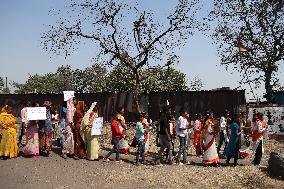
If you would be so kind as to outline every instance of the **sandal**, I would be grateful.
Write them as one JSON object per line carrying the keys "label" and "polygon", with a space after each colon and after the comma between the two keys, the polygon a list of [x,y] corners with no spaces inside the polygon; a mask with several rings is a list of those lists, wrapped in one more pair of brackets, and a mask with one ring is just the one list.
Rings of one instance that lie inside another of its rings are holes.
{"label": "sandal", "polygon": [[106,158],[104,158],[103,161],[106,162],[110,162],[110,159]]}

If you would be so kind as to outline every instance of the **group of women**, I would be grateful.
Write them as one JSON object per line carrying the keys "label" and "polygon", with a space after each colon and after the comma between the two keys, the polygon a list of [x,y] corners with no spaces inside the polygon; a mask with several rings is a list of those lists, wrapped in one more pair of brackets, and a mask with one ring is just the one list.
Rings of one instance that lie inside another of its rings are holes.
{"label": "group of women", "polygon": [[[19,146],[22,145],[22,151],[24,156],[36,156],[40,155],[49,156],[50,152],[52,149],[52,138],[55,132],[54,123],[58,123],[59,119],[58,115],[52,115],[51,106],[51,101],[45,101],[43,105],[46,107],[46,120],[28,120],[27,115],[27,107],[39,107],[38,102],[32,105],[29,101],[21,111],[22,123],[21,133],[18,141],[17,136],[17,121],[12,111],[12,103],[7,103],[1,111],[0,118],[0,155],[2,159],[13,158],[17,157],[19,152]],[[98,117],[96,102],[92,104],[88,111],[85,111],[85,105],[83,101],[78,101],[71,99],[69,99],[62,108],[61,123],[57,125],[56,131],[57,129],[60,134],[60,142],[62,150],[62,158],[72,157],[77,160],[81,158],[85,158],[89,160],[93,160],[98,159],[99,147],[98,136],[91,134],[92,123],[95,117]]]}
{"label": "group of women", "polygon": [[[82,159],[94,160],[99,158],[99,136],[92,135],[92,124],[95,117],[99,117],[96,103],[93,103],[89,109],[85,112],[85,105],[83,101],[77,101],[72,99],[68,100],[62,108],[60,130],[60,142],[62,150],[62,157],[66,159],[68,156],[77,160]],[[255,153],[255,157],[253,162],[256,166],[260,164],[263,151],[263,136],[266,130],[266,123],[262,114],[259,113],[254,116],[253,124],[249,125],[246,121],[244,114],[236,114],[231,119],[228,115],[220,119],[226,122],[225,127],[226,133],[229,141],[225,145],[223,153],[227,158],[227,163],[229,163],[230,159],[234,157],[234,165],[237,165],[240,153],[240,148],[242,140],[247,140],[248,137],[243,137],[244,134],[249,135],[248,129],[252,131],[253,149]],[[224,130],[220,129],[221,123],[213,118],[213,112],[207,112],[204,119],[201,114],[197,114],[194,121],[190,122],[188,117],[184,116],[187,125],[184,130],[193,128],[194,134],[193,144],[196,150],[196,156],[203,157],[203,162],[205,165],[210,164],[217,164],[220,160],[220,147],[223,145],[219,143],[217,148],[216,139],[221,136]],[[22,109],[22,114],[23,130],[26,137],[23,152],[25,156],[49,155],[52,145],[51,139],[53,135],[53,122],[55,118],[51,113],[51,103],[47,101],[43,104],[46,108],[46,120],[31,121],[27,120],[27,108]],[[4,159],[18,157],[18,146],[16,120],[12,113],[12,104],[9,103],[3,107],[0,116],[0,156]],[[167,148],[168,154],[173,152],[174,142],[176,132],[179,132],[174,118],[171,114],[167,114],[169,129],[169,138],[164,142],[163,151]],[[122,129],[126,129],[125,120],[123,116],[123,107],[120,113],[116,114],[121,122]],[[146,132],[145,136],[146,152],[149,147],[149,132]],[[123,142],[119,143],[121,152],[127,153],[128,149],[128,143],[125,149],[123,147]],[[146,118],[144,126],[150,127]],[[34,104],[33,106],[39,106],[39,104]],[[184,149],[185,145],[179,147]],[[32,106],[28,103],[27,107]],[[170,138],[170,142],[166,141]],[[165,124],[165,119],[162,123]],[[166,127],[161,125],[160,127]],[[144,117],[147,118],[146,114]]]}
{"label": "group of women", "polygon": [[[260,164],[263,151],[263,138],[267,127],[262,113],[255,114],[252,124],[246,119],[244,113],[236,114],[231,117],[228,113],[228,111],[225,111],[225,115],[220,120],[214,119],[212,111],[208,111],[203,119],[201,114],[196,114],[196,116],[191,122],[187,112],[183,111],[176,123],[168,109],[164,113],[166,114],[170,128],[169,132],[171,134],[169,139],[172,143],[166,147],[170,148],[166,151],[171,151],[175,156],[174,147],[174,141],[176,137],[175,131],[177,133],[183,132],[187,134],[186,144],[182,144],[182,140],[180,140],[179,152],[177,156],[177,162],[179,163],[180,154],[184,153],[184,148],[189,146],[190,136],[189,138],[190,132],[185,132],[181,130],[187,129],[188,130],[193,129],[194,135],[193,142],[196,152],[196,157],[203,157],[202,163],[205,165],[218,165],[220,159],[226,157],[226,163],[229,164],[230,160],[234,157],[234,166],[236,166],[239,158],[244,158],[248,156],[248,151],[250,143],[250,136],[252,137],[253,147],[253,151],[255,155],[253,162],[254,166]],[[184,118],[186,121],[187,126],[180,126],[180,121]],[[224,141],[225,143],[222,154],[219,152]],[[156,163],[160,164],[160,158]],[[168,162],[172,165],[172,159]],[[181,139],[180,134],[176,134]],[[223,141],[223,137],[227,139]],[[163,140],[160,136],[160,141]],[[223,125],[224,129],[220,126]],[[162,119],[160,122],[164,122]]]}

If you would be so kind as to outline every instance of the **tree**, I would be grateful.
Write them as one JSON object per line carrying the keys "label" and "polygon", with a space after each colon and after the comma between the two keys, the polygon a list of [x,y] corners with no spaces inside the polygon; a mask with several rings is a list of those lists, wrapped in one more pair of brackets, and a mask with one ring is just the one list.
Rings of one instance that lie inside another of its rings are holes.
{"label": "tree", "polygon": [[[49,73],[42,75],[38,75],[38,74],[30,76],[25,84],[21,84],[14,82],[11,84],[16,89],[14,93],[30,93],[34,92],[41,93],[60,93],[65,90],[74,90],[81,93],[92,92],[132,92],[135,86],[135,81],[131,71],[127,67],[119,66],[119,65],[108,71],[101,65],[95,64],[90,67],[80,70],[81,69],[72,70],[70,66],[60,66],[55,73]],[[140,74],[142,78],[142,82],[139,89],[139,93],[148,92],[161,92],[184,91],[189,89],[194,89],[198,90],[202,85],[193,87],[189,86],[185,74],[171,67],[165,68],[159,66],[150,68],[142,69]]]}
{"label": "tree", "polygon": [[16,88],[15,93],[32,93],[34,92],[46,94],[49,93],[62,93],[62,91],[67,91],[71,90],[82,93],[87,92],[92,92],[96,91],[97,92],[102,91],[105,87],[104,82],[105,84],[104,77],[107,72],[105,68],[97,64],[95,64],[83,70],[77,69],[73,71],[70,65],[64,66],[60,66],[55,73],[49,73],[42,75],[35,74],[30,76],[25,84],[21,84],[14,82],[11,84]]}
{"label": "tree", "polygon": [[[141,78],[141,82],[139,86],[138,93],[149,92],[168,92],[185,91],[192,87],[188,86],[188,82],[186,78],[186,74],[183,73],[171,67],[166,68],[158,65],[158,66],[142,69],[141,69],[139,74]],[[135,77],[129,68],[122,66],[117,66],[113,69],[112,69],[106,78],[107,85],[106,90],[110,92],[130,92],[134,90],[135,86]],[[194,89],[201,89],[196,86]]]}
{"label": "tree", "polygon": [[213,37],[219,46],[218,53],[221,58],[221,64],[225,65],[227,69],[230,65],[242,75],[242,79],[241,83],[254,84],[258,87],[264,82],[266,92],[265,96],[268,102],[273,102],[273,90],[279,86],[279,80],[277,76],[279,65],[283,63],[284,53],[284,1],[280,0],[233,0],[229,1],[225,0],[214,0],[214,9],[210,14],[210,19],[218,22]]}
{"label": "tree", "polygon": [[134,74],[134,87],[133,91],[137,109],[139,110],[138,96],[139,86],[141,82],[140,69],[150,63],[156,64],[163,61],[164,57],[168,57],[166,64],[171,65],[175,59],[174,51],[179,47],[185,44],[188,38],[193,32],[197,25],[195,18],[198,0],[179,0],[172,13],[166,18],[167,23],[162,23],[162,18],[155,18],[151,11],[139,10],[138,1],[132,1],[132,2],[120,0],[115,1],[109,0],[96,0],[92,1],[82,1],[80,4],[73,0],[68,11],[70,14],[68,18],[61,17],[56,24],[50,25],[48,31],[42,34],[42,47],[51,54],[68,56],[77,49],[79,44],[86,40],[95,43],[99,49],[95,56],[95,61],[109,65],[116,65],[118,64],[126,66]]}

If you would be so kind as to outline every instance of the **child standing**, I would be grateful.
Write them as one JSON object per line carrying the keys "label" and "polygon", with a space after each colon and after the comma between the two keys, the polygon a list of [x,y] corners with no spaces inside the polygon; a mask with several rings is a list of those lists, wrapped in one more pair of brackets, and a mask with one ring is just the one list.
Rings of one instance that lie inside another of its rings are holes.
{"label": "child standing", "polygon": [[143,124],[142,123],[144,119],[144,118],[143,114],[139,114],[138,117],[139,121],[136,124],[136,131],[135,136],[137,143],[138,147],[136,157],[136,162],[135,162],[138,166],[139,164],[139,157],[141,157],[142,158],[141,163],[142,164],[144,164],[145,156],[144,151],[145,153],[145,144],[144,139],[145,129]]}

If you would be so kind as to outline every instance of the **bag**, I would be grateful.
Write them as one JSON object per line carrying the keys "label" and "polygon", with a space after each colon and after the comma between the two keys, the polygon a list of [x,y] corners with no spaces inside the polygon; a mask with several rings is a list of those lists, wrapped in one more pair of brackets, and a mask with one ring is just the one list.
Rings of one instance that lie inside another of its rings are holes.
{"label": "bag", "polygon": [[137,141],[135,136],[134,136],[130,145],[130,147],[136,147],[137,145]]}

